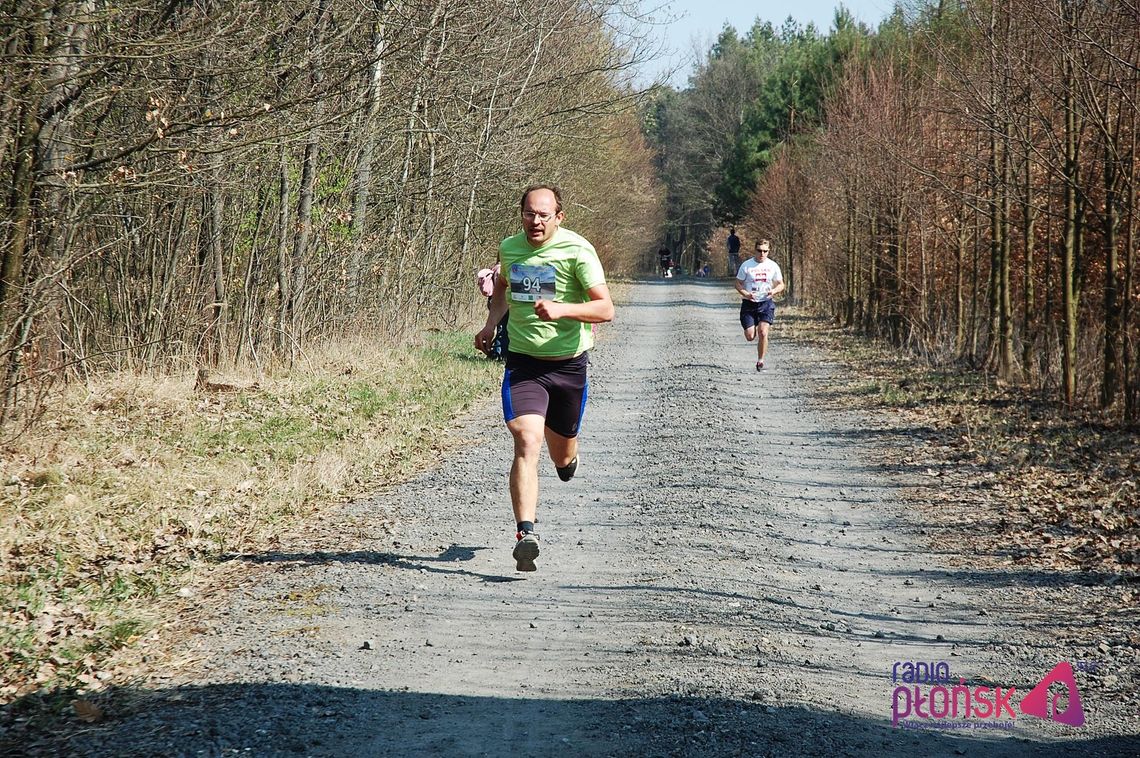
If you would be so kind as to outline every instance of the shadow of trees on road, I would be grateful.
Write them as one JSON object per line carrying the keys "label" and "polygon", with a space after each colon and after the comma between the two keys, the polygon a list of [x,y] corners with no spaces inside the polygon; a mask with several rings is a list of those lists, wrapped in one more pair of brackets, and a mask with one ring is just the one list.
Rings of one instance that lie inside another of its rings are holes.
{"label": "shadow of trees on road", "polygon": [[519,577],[497,574],[484,574],[460,568],[445,568],[434,564],[441,563],[455,563],[473,560],[477,551],[491,549],[485,546],[473,547],[451,545],[438,556],[418,556],[376,551],[316,551],[292,553],[272,552],[257,554],[226,554],[219,557],[219,561],[239,560],[257,564],[288,563],[307,565],[316,565],[332,563],[353,563],[373,565],[385,565],[414,571],[469,576],[491,583],[505,583],[525,580]]}
{"label": "shadow of trees on road", "polygon": [[[212,756],[235,755],[278,756],[568,755],[581,756],[867,756],[890,755],[957,756],[1124,756],[1140,752],[1140,739],[1132,737],[1099,739],[1081,737],[1079,730],[1070,730],[1065,738],[1043,743],[991,730],[918,731],[892,728],[888,714],[877,720],[816,711],[796,705],[766,704],[744,699],[675,696],[637,699],[544,699],[540,697],[482,697],[399,691],[374,691],[306,684],[256,683],[200,686],[156,691],[121,690],[102,696],[106,720],[49,735],[9,731],[0,747],[27,756]],[[6,724],[20,708],[19,703],[3,709]]]}

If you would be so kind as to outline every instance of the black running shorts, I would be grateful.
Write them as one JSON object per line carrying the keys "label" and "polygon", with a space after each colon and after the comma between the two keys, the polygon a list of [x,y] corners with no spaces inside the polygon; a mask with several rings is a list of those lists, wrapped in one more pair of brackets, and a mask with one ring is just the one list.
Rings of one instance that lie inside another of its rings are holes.
{"label": "black running shorts", "polygon": [[743,328],[748,329],[756,326],[761,322],[765,322],[771,325],[774,321],[775,311],[775,304],[772,298],[759,302],[741,300],[740,317],[740,322]]}
{"label": "black running shorts", "polygon": [[523,415],[536,414],[544,417],[546,427],[564,437],[572,438],[578,435],[588,393],[587,369],[588,351],[566,360],[544,360],[513,352],[508,352],[502,386],[502,400],[505,421],[509,421]]}

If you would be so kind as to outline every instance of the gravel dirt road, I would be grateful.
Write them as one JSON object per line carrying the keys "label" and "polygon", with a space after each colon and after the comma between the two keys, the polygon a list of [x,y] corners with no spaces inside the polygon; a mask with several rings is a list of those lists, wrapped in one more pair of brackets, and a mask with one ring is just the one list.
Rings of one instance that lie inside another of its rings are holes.
{"label": "gravel dirt road", "polygon": [[[838,370],[818,348],[787,336],[791,316],[778,314],[767,372],[754,372],[755,350],[739,333],[736,296],[725,282],[671,280],[635,283],[594,353],[579,473],[570,483],[559,482],[547,460],[541,473],[538,529],[544,541],[537,574],[517,574],[510,556],[514,535],[505,485],[511,444],[494,401],[463,421],[454,434],[463,440],[416,480],[335,509],[270,553],[234,557],[207,601],[211,616],[175,653],[195,665],[155,673],[142,696],[53,749],[81,755],[392,755],[736,756],[1135,755],[1140,753],[1136,707],[1104,690],[1071,655],[1084,640],[1056,637],[1055,619],[1068,587],[953,565],[959,545],[929,545],[920,513],[899,496],[920,472],[885,470],[873,460],[881,422],[820,401],[812,392]],[[945,663],[955,683],[1016,689],[1015,719],[971,718],[956,729],[913,714],[892,726],[896,662]],[[1024,715],[1016,705],[1059,661],[1075,664],[1086,725],[1076,728]]]}

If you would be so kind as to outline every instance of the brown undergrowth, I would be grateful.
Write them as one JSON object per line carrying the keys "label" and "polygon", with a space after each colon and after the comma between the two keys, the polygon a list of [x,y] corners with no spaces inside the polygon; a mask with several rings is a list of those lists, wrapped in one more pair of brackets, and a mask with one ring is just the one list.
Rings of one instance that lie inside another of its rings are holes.
{"label": "brown undergrowth", "polygon": [[989,560],[996,566],[1015,566],[1083,573],[1091,580],[1121,585],[1121,601],[1135,604],[1137,591],[1129,588],[1140,575],[1140,431],[1107,421],[1094,411],[1069,409],[1037,397],[1020,386],[999,383],[982,373],[953,366],[933,366],[884,344],[853,337],[851,332],[800,311],[781,325],[799,340],[825,346],[843,367],[827,380],[824,396],[843,407],[893,411],[892,445],[884,446],[884,462],[900,470],[910,469],[930,482],[919,494],[928,504],[923,517],[942,538],[951,537],[965,545],[973,560]]}

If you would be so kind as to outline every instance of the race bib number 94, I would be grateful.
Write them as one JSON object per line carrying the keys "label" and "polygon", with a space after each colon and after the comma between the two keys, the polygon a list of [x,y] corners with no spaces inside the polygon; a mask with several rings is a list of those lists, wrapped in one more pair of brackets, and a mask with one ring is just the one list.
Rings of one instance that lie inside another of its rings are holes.
{"label": "race bib number 94", "polygon": [[510,291],[512,300],[528,302],[534,302],[540,299],[554,300],[555,294],[555,268],[550,265],[533,265],[511,264],[509,272]]}

